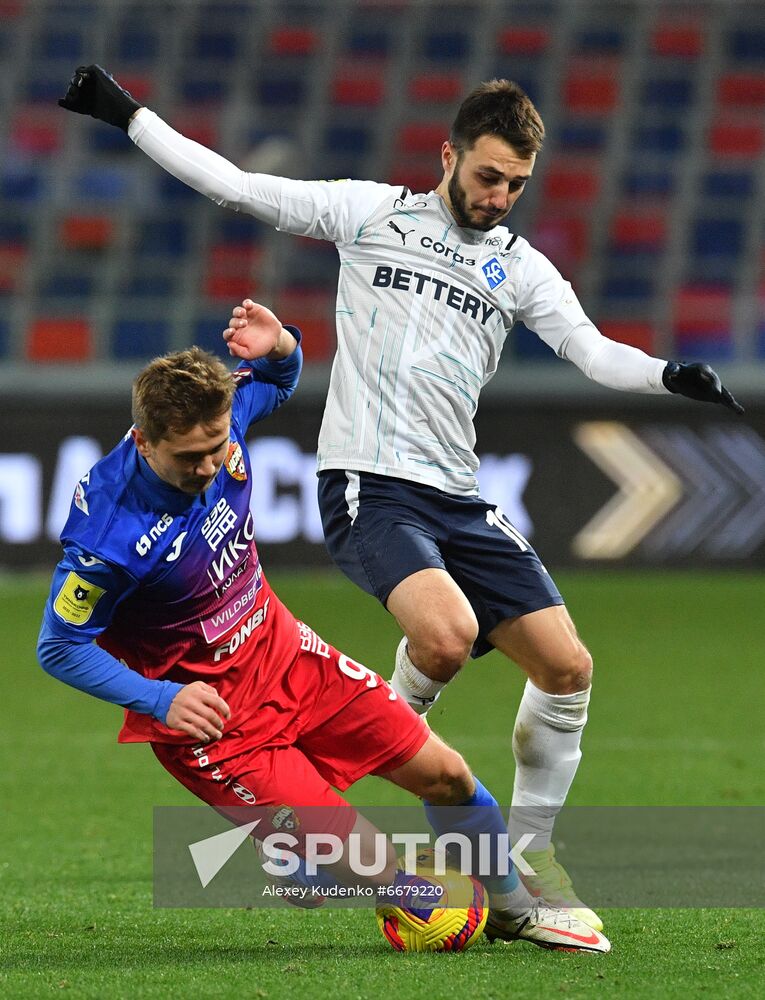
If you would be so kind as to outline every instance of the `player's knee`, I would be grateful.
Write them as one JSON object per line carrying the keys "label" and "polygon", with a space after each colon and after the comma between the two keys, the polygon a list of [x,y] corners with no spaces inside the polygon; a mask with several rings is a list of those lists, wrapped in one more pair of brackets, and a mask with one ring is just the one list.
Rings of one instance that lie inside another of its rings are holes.
{"label": "player's knee", "polygon": [[551,680],[557,694],[571,694],[588,689],[592,683],[593,661],[590,653],[583,644],[578,643],[576,647],[566,656],[559,659],[552,674]]}
{"label": "player's knee", "polygon": [[423,797],[433,805],[458,805],[468,800],[474,792],[474,783],[472,774],[467,764],[460,754],[450,748],[444,747],[444,751],[439,760],[437,769],[430,784],[428,791]]}
{"label": "player's knee", "polygon": [[457,622],[451,622],[445,627],[428,629],[414,641],[409,637],[409,647],[410,655],[415,665],[436,680],[446,681],[456,674],[468,658],[478,634],[478,627],[475,619],[466,616]]}

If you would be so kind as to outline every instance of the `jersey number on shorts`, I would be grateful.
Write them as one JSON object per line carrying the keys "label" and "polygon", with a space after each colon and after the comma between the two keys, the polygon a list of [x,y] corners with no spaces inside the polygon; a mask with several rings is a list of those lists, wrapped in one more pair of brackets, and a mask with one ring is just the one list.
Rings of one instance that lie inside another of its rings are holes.
{"label": "jersey number on shorts", "polygon": [[509,538],[517,544],[521,551],[526,551],[531,547],[527,541],[509,521],[507,517],[500,507],[486,512],[486,521],[488,525],[497,527]]}

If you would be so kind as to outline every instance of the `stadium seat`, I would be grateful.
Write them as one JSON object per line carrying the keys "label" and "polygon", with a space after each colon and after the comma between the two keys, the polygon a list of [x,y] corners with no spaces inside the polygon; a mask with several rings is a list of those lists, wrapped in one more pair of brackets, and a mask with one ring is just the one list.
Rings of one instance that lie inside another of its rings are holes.
{"label": "stadium seat", "polygon": [[0,357],[4,358],[8,355],[10,342],[9,329],[9,325],[7,321],[1,318],[0,319]]}
{"label": "stadium seat", "polygon": [[59,227],[59,238],[62,246],[72,250],[91,250],[107,248],[113,241],[115,234],[115,227],[114,220],[106,216],[78,215],[72,215],[61,220]]}
{"label": "stadium seat", "polygon": [[701,180],[701,193],[705,199],[728,198],[742,199],[747,200],[754,196],[756,187],[754,173],[747,170],[710,170],[705,173]]}
{"label": "stadium seat", "polygon": [[444,31],[438,30],[427,33],[422,41],[421,54],[425,59],[437,62],[444,62],[465,60],[470,52],[470,37],[466,31],[456,30]]}
{"label": "stadium seat", "polygon": [[227,30],[211,28],[198,31],[191,40],[190,51],[191,58],[204,61],[217,61],[225,63],[236,58],[239,51],[239,45],[240,33],[234,30]]}
{"label": "stadium seat", "polygon": [[557,358],[553,350],[535,333],[527,328],[523,322],[516,322],[512,329],[510,339],[514,358],[523,361],[553,361]]}
{"label": "stadium seat", "polygon": [[661,249],[666,241],[666,214],[658,212],[645,214],[622,209],[612,219],[610,230],[610,237],[612,244],[617,250],[654,251]]}
{"label": "stadium seat", "polygon": [[94,201],[115,202],[131,197],[135,174],[131,170],[101,165],[97,167],[88,167],[79,173],[75,173],[72,178],[72,185],[75,196],[88,202]]}
{"label": "stadium seat", "polygon": [[138,253],[144,256],[153,256],[171,258],[179,258],[184,256],[188,249],[188,232],[189,224],[187,218],[180,216],[173,216],[165,218],[154,217],[144,220],[139,226],[136,248]]}
{"label": "stadium seat", "polygon": [[562,94],[565,107],[572,113],[605,114],[613,112],[619,102],[619,76],[617,67],[602,70],[589,66],[571,72],[564,81]]}
{"label": "stadium seat", "polygon": [[14,152],[31,156],[47,156],[56,152],[61,148],[63,123],[59,116],[54,117],[52,113],[33,107],[19,109],[14,115],[10,129],[10,145]]}
{"label": "stadium seat", "polygon": [[671,170],[641,169],[628,169],[623,176],[622,189],[624,195],[634,198],[643,197],[654,199],[663,199],[668,198],[675,193],[676,183],[676,174]]}
{"label": "stadium seat", "polygon": [[331,359],[336,344],[335,323],[335,297],[325,292],[312,291],[299,288],[285,288],[278,297],[275,311],[284,321],[296,326],[302,331],[303,337],[301,345],[304,357],[308,361],[327,361]]}
{"label": "stadium seat", "polygon": [[359,66],[354,70],[346,68],[334,77],[331,87],[331,99],[335,104],[371,107],[375,107],[383,102],[385,90],[385,81],[382,67],[378,67],[373,70]]}
{"label": "stadium seat", "polygon": [[132,268],[122,284],[123,295],[129,300],[140,302],[153,299],[162,304],[164,309],[169,298],[174,292],[176,282],[173,272],[159,271],[153,269],[148,271]]}
{"label": "stadium seat", "polygon": [[385,29],[375,28],[370,30],[358,29],[351,32],[347,42],[347,51],[356,56],[376,58],[383,58],[389,55],[392,48],[393,28]]}
{"label": "stadium seat", "polygon": [[420,74],[411,78],[408,85],[408,95],[410,100],[415,103],[431,103],[435,104],[446,103],[452,104],[459,101],[463,93],[463,82],[460,74],[433,73],[431,74]]}
{"label": "stadium seat", "polygon": [[726,122],[712,125],[709,131],[708,145],[711,152],[720,156],[750,158],[760,156],[765,148],[765,130],[761,124],[744,122],[740,124]]}
{"label": "stadium seat", "polygon": [[741,62],[765,63],[765,28],[742,27],[734,30],[729,34],[727,48],[728,55],[732,61]]}
{"label": "stadium seat", "polygon": [[560,150],[571,150],[577,152],[596,152],[604,149],[608,140],[609,132],[607,126],[600,121],[584,120],[579,120],[561,122],[556,130],[555,143]]}
{"label": "stadium seat", "polygon": [[732,302],[731,289],[726,287],[698,285],[688,285],[678,289],[675,296],[673,314],[673,328],[677,338],[681,338],[684,344],[690,344],[694,339],[725,342],[729,339],[732,317]]}
{"label": "stadium seat", "polygon": [[765,73],[736,73],[722,76],[718,81],[717,94],[719,104],[722,109],[727,107],[761,109],[765,108]]}
{"label": "stadium seat", "polygon": [[685,111],[692,105],[695,95],[695,84],[692,78],[684,76],[669,76],[667,77],[653,77],[644,81],[641,91],[641,102],[644,107],[659,111]]}
{"label": "stadium seat", "polygon": [[575,35],[572,47],[577,56],[600,56],[617,55],[623,52],[626,46],[627,34],[624,28],[612,26],[599,26],[589,25],[578,30]]}
{"label": "stadium seat", "polygon": [[676,23],[666,22],[655,27],[651,33],[650,46],[654,55],[688,59],[692,59],[701,55],[704,50],[704,35],[701,26],[696,23]]}
{"label": "stadium seat", "polygon": [[161,46],[158,30],[131,25],[128,27],[124,26],[116,32],[117,50],[116,48],[117,57],[120,62],[151,62],[160,56]]}
{"label": "stadium seat", "polygon": [[555,262],[569,280],[573,278],[572,269],[585,258],[589,250],[589,226],[587,218],[580,215],[567,215],[557,212],[544,217],[535,225],[531,239],[533,246]]}
{"label": "stadium seat", "polygon": [[36,318],[28,327],[25,346],[25,355],[28,360],[34,362],[81,362],[89,360],[92,355],[92,334],[89,322],[83,318],[62,319],[57,316]]}
{"label": "stadium seat", "polygon": [[263,253],[255,246],[231,245],[216,244],[209,249],[206,265],[204,269],[204,290],[208,298],[238,301],[247,296],[256,295],[258,287],[258,274],[257,267]]}
{"label": "stadium seat", "polygon": [[268,39],[268,49],[271,54],[278,56],[306,56],[311,55],[319,49],[319,33],[311,27],[293,27],[281,26],[272,30]]}
{"label": "stadium seat", "polygon": [[307,79],[301,75],[294,75],[286,77],[271,77],[262,79],[257,88],[257,100],[267,108],[276,107],[282,107],[292,109],[296,106],[300,106],[304,101],[307,90]]}
{"label": "stadium seat", "polygon": [[21,244],[0,242],[0,295],[8,295],[17,291],[28,260],[28,249]]}
{"label": "stadium seat", "polygon": [[129,318],[130,319],[119,319],[115,322],[112,333],[112,353],[116,359],[151,358],[166,352],[169,348],[169,322],[159,319],[146,320]]}
{"label": "stadium seat", "polygon": [[681,124],[663,124],[651,125],[639,124],[634,127],[632,138],[632,149],[636,155],[657,154],[675,156],[681,153],[685,147],[686,137],[684,129]]}
{"label": "stadium seat", "polygon": [[599,318],[598,327],[604,335],[615,341],[635,347],[650,354],[654,353],[656,345],[656,331],[652,323],[633,319],[609,319]]}
{"label": "stadium seat", "polygon": [[594,161],[580,165],[573,163],[566,163],[564,157],[551,164],[543,178],[543,197],[548,201],[560,201],[582,203],[593,203],[598,196],[600,191],[600,180],[597,162]]}
{"label": "stadium seat", "polygon": [[538,56],[547,50],[550,44],[551,32],[550,28],[540,25],[541,26],[506,27],[499,32],[498,41],[498,50],[505,54],[515,56],[521,55]]}
{"label": "stadium seat", "polygon": [[405,154],[428,154],[437,157],[442,144],[448,136],[449,129],[448,122],[422,122],[405,124],[399,131],[397,141],[398,152]]}
{"label": "stadium seat", "polygon": [[437,156],[431,155],[426,157],[397,160],[386,181],[392,185],[405,187],[414,193],[426,193],[435,188],[440,181],[442,174]]}
{"label": "stadium seat", "polygon": [[56,29],[46,28],[41,31],[35,42],[35,50],[39,57],[47,61],[57,60],[74,65],[84,62],[87,54],[83,31],[70,28],[63,30],[59,27]]}
{"label": "stadium seat", "polygon": [[46,192],[47,184],[47,179],[42,172],[31,168],[11,168],[0,176],[0,197],[1,201],[26,203],[40,201]]}
{"label": "stadium seat", "polygon": [[369,128],[364,126],[352,126],[334,125],[327,128],[325,133],[323,147],[328,153],[337,153],[364,154],[371,148],[372,134]]}

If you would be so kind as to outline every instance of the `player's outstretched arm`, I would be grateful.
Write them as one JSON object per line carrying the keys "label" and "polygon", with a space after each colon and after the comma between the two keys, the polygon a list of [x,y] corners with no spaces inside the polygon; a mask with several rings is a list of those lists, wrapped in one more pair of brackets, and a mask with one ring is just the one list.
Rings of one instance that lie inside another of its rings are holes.
{"label": "player's outstretched arm", "polygon": [[58,101],[59,106],[76,113],[87,115],[118,127],[127,132],[130,121],[141,106],[128,91],[122,88],[107,71],[97,64],[81,66],[76,69],[65,96]]}
{"label": "player's outstretched arm", "polygon": [[721,404],[739,414],[744,414],[744,408],[722,384],[718,374],[707,364],[702,363],[684,364],[671,361],[666,364],[662,377],[663,384],[670,392],[680,394],[695,400]]}
{"label": "player's outstretched arm", "polygon": [[180,731],[205,742],[220,738],[223,734],[224,720],[230,717],[229,707],[212,686],[202,681],[196,681],[181,688],[173,700],[168,711],[165,723],[169,728]]}
{"label": "player's outstretched arm", "polygon": [[264,358],[270,361],[282,360],[292,354],[297,346],[297,340],[288,330],[283,327],[280,320],[268,308],[249,299],[245,299],[240,306],[234,308],[227,328],[222,334],[232,356],[245,360]]}

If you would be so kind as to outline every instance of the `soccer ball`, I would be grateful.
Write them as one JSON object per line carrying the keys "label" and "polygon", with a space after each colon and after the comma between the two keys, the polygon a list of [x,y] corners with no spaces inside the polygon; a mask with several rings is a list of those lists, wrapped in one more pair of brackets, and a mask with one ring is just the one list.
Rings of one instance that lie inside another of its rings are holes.
{"label": "soccer ball", "polygon": [[384,937],[396,951],[418,952],[431,951],[464,951],[476,941],[483,931],[488,915],[489,902],[485,888],[477,879],[450,868],[443,874],[435,874],[433,852],[426,852],[418,856],[416,876],[399,878],[400,887],[411,888],[412,892],[397,900],[380,904],[376,910],[377,923]]}

